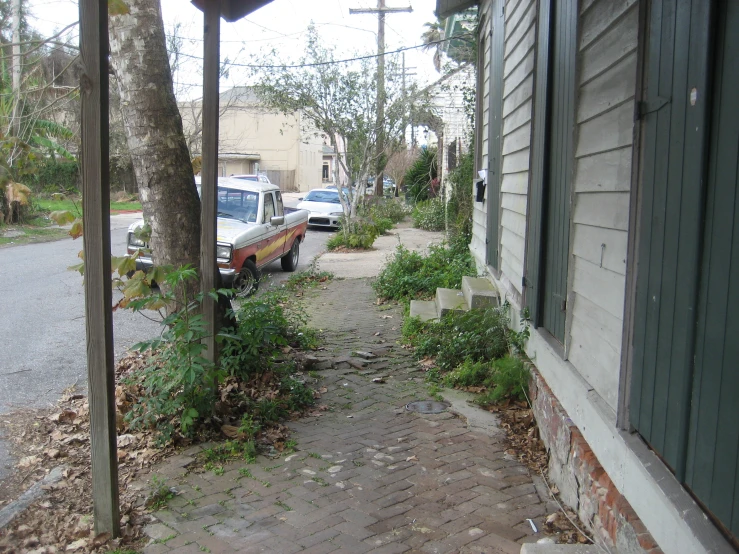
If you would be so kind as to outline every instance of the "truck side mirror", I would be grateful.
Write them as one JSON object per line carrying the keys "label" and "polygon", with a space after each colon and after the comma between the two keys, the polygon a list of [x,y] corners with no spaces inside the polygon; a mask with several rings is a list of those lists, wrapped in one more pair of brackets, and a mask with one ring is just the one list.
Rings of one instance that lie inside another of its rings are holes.
{"label": "truck side mirror", "polygon": [[285,220],[284,216],[272,216],[270,220],[271,225],[275,226],[279,226],[284,225],[285,221]]}

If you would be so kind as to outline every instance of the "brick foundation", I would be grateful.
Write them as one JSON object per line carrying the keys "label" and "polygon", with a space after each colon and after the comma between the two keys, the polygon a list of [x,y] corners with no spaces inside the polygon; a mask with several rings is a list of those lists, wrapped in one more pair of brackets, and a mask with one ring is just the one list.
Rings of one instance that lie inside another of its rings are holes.
{"label": "brick foundation", "polygon": [[532,368],[530,384],[530,395],[541,438],[549,452],[549,479],[559,487],[561,499],[576,512],[589,531],[622,554],[662,554],[661,550],[627,501],[616,488],[578,429],[573,423],[538,371]]}

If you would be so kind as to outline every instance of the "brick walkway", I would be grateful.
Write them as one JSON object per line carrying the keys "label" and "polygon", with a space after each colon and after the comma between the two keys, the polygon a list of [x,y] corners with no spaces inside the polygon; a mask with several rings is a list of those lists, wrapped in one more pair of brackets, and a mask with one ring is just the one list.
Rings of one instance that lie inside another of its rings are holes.
{"label": "brick walkway", "polygon": [[[396,307],[375,306],[374,295],[366,279],[334,281],[326,289],[305,295],[312,326],[324,330],[326,351],[317,354],[340,360],[322,372],[320,386],[328,388],[320,401],[333,409],[321,416],[290,423],[298,452],[275,460],[259,456],[256,464],[229,464],[221,477],[209,472],[183,475],[198,447],[170,460],[155,471],[181,492],[146,530],[152,540],[144,552],[211,553],[399,553],[519,553],[520,543],[539,539],[526,519],[531,517],[540,529],[542,517],[554,508],[545,504],[544,490],[522,465],[506,456],[500,440],[469,429],[463,419],[450,412],[424,416],[404,410],[406,402],[428,398],[423,379],[410,355],[397,344],[403,315]],[[355,351],[370,351],[378,357],[364,361],[350,356]],[[386,376],[385,383],[372,383],[377,376]]]}

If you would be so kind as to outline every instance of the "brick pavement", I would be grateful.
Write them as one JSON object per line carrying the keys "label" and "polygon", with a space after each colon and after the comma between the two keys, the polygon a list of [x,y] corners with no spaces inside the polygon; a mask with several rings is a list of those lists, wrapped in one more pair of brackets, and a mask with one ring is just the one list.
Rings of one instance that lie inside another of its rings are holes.
{"label": "brick pavement", "polygon": [[[322,372],[319,386],[328,388],[320,401],[333,409],[322,415],[290,423],[298,451],[274,460],[260,456],[255,464],[231,463],[219,477],[211,472],[187,473],[187,467],[201,446],[191,448],[154,471],[179,491],[177,495],[146,530],[151,539],[145,554],[174,553],[367,553],[519,553],[521,543],[539,539],[526,520],[531,517],[540,530],[543,516],[557,508],[548,504],[539,480],[530,476],[526,468],[506,455],[501,440],[467,428],[466,421],[451,412],[424,416],[404,410],[405,403],[429,398],[421,374],[411,355],[397,344],[403,315],[397,307],[375,305],[373,292],[365,279],[332,281],[326,289],[306,294],[305,301],[312,326],[323,330],[325,350],[317,354],[341,360]],[[351,355],[357,351],[371,352],[377,356],[366,361]],[[372,383],[377,376],[385,376],[385,383]]]}

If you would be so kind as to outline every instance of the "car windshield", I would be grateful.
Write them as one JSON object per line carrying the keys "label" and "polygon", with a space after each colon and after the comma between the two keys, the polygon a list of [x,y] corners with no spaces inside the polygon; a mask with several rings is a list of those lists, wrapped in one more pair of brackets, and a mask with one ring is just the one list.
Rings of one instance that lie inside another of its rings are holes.
{"label": "car windshield", "polygon": [[259,196],[257,192],[242,191],[235,189],[220,187],[218,189],[218,217],[224,217],[252,223],[256,222]]}
{"label": "car windshield", "polygon": [[239,176],[232,176],[232,178],[257,182],[259,180],[257,176],[249,175],[241,175]]}
{"label": "car windshield", "polygon": [[319,202],[340,204],[338,193],[338,191],[326,190],[312,190],[304,199],[304,201]]}

